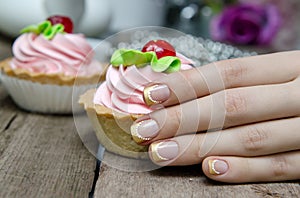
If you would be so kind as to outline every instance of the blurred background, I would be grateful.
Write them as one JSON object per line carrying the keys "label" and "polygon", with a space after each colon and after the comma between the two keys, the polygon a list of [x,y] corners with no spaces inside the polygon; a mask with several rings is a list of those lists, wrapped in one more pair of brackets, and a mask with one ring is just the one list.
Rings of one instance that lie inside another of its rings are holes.
{"label": "blurred background", "polygon": [[19,30],[28,25],[38,23],[44,20],[50,15],[59,14],[70,16],[75,24],[75,32],[83,33],[90,38],[104,39],[111,35],[120,31],[135,27],[148,26],[162,26],[172,28],[194,36],[212,40],[260,52],[270,52],[296,49],[300,49],[300,0],[191,0],[25,0],[0,0],[0,32],[1,40],[5,39],[12,41],[19,35]]}

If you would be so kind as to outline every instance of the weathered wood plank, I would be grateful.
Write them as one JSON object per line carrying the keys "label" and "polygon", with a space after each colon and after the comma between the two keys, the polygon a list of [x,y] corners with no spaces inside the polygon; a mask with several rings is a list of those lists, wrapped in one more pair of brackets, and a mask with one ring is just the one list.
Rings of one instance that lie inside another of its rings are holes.
{"label": "weathered wood plank", "polygon": [[[8,96],[0,82],[0,197],[88,197],[89,193],[92,188],[96,163],[95,159],[87,150],[83,145],[77,133],[72,116],[54,116],[28,113],[17,108],[13,102]],[[11,44],[13,40],[6,37],[0,34],[0,60],[5,58],[11,56]]]}
{"label": "weathered wood plank", "polygon": [[0,83],[0,197],[87,197],[92,187],[96,162],[95,158],[88,152],[77,134],[72,116],[54,116],[29,113],[18,109],[4,91]]}
{"label": "weathered wood plank", "polygon": [[[300,185],[296,182],[270,183],[245,184],[243,185],[231,185],[212,181],[206,178],[202,173],[200,165],[183,167],[166,167],[152,171],[144,172],[126,172],[111,167],[111,163],[115,160],[107,159],[111,155],[106,152],[104,156],[104,160],[111,162],[107,165],[102,163],[96,187],[95,198],[138,197],[148,198],[153,197],[160,198],[170,197],[174,198],[181,197],[215,197],[234,198],[278,197],[300,197]],[[122,158],[119,158],[116,163],[122,163]]]}

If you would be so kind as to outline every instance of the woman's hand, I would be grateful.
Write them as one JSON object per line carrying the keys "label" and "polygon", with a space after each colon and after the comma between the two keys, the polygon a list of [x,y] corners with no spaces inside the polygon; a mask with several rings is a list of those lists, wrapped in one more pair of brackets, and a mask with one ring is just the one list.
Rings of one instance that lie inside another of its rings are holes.
{"label": "woman's hand", "polygon": [[300,51],[292,51],[266,55],[221,61],[208,65],[190,70],[170,74],[165,78],[151,84],[144,90],[145,102],[157,110],[137,120],[131,128],[131,132],[135,140],[141,144],[150,144],[149,156],[155,163],[163,166],[168,165],[188,165],[202,163],[203,172],[210,178],[218,181],[235,183],[261,181],[275,181],[300,179],[300,59]]}

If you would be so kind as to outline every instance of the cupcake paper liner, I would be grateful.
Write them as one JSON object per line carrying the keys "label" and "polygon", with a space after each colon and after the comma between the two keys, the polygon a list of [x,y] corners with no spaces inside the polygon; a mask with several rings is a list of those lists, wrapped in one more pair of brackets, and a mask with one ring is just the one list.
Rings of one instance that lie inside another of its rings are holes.
{"label": "cupcake paper liner", "polygon": [[2,73],[1,78],[2,83],[11,97],[18,106],[23,109],[34,112],[52,114],[64,114],[79,113],[85,110],[77,103],[79,96],[87,90],[91,88],[95,88],[97,84],[74,86],[63,85],[63,86],[51,84],[43,84],[20,79],[13,77],[8,76]]}

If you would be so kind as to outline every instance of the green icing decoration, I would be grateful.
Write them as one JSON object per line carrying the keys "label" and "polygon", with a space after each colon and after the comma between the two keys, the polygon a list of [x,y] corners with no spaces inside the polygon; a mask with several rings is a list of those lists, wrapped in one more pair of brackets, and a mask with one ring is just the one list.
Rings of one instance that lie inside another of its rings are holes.
{"label": "green icing decoration", "polygon": [[163,72],[170,73],[175,72],[180,70],[181,62],[179,58],[178,57],[170,56],[166,56],[159,59],[157,58],[156,53],[152,51],[150,52],[142,52],[138,50],[129,49],[119,49],[114,52],[111,58],[111,64],[115,67],[120,67],[118,66],[122,65],[125,67],[133,65],[136,65],[136,67],[142,67],[148,64],[150,64],[153,71],[158,72]]}
{"label": "green icing decoration", "polygon": [[27,33],[31,32],[37,34],[43,34],[43,35],[46,39],[50,40],[58,33],[63,33],[64,31],[64,26],[61,24],[55,24],[53,27],[50,21],[45,21],[37,25],[31,25],[26,27],[21,30],[21,33]]}

